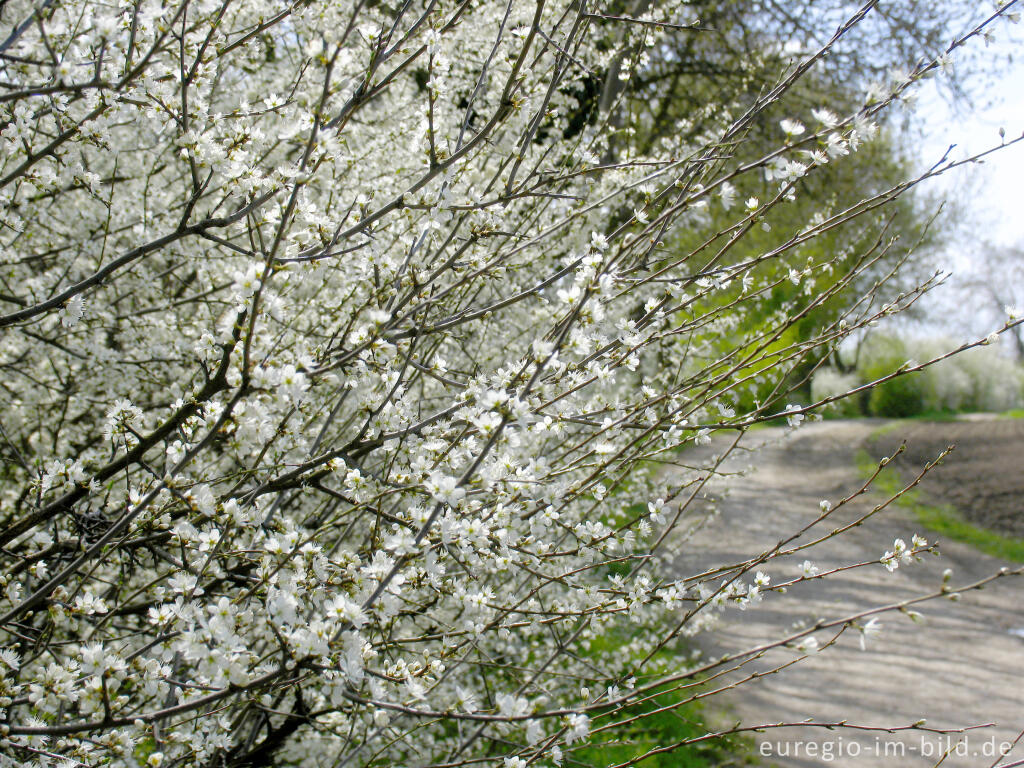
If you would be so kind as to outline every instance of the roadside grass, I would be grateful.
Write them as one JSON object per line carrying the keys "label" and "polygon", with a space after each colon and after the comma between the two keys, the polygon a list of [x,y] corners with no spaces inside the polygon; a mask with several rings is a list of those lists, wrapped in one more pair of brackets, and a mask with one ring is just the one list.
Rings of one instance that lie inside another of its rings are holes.
{"label": "roadside grass", "polygon": [[873,440],[889,434],[898,431],[909,423],[924,422],[941,422],[945,423],[958,421],[961,414],[945,411],[935,411],[913,416],[892,420],[892,422],[881,426],[873,432],[869,439]]}
{"label": "roadside grass", "polygon": [[1000,418],[1009,419],[1019,419],[1024,418],[1024,408],[1019,408],[1006,411],[999,414]]}
{"label": "roadside grass", "polygon": [[[1006,536],[970,523],[951,505],[935,505],[927,503],[918,488],[904,494],[894,503],[911,511],[919,523],[933,533],[967,544],[984,553],[994,557],[1018,563],[1024,563],[1024,539]],[[872,486],[876,491],[889,497],[899,492],[906,484],[896,467],[888,466],[881,471]],[[865,449],[861,449],[856,456],[857,467],[863,479],[869,477],[877,467],[877,460],[872,458]],[[878,429],[870,439],[889,433],[900,426],[899,422]]]}
{"label": "roadside grass", "polygon": [[[646,713],[643,718],[616,729],[614,738],[604,742],[590,743],[583,747],[567,753],[565,765],[571,765],[603,768],[630,762],[638,756],[691,739],[702,739],[711,732],[706,723],[708,715],[700,701],[684,703],[677,709],[665,709],[684,700],[678,692],[663,692],[641,704],[623,708],[611,716],[620,722]],[[728,766],[756,766],[756,753],[752,739],[734,735],[706,739],[673,750],[651,754],[635,764],[649,768],[704,768]]]}
{"label": "roadside grass", "polygon": [[[710,690],[710,684],[703,684],[698,680],[685,680],[653,689],[638,702],[627,706],[592,712],[592,728],[600,728],[611,722],[625,723],[616,728],[591,734],[588,740],[565,750],[563,768],[600,768],[634,762],[641,768],[744,768],[761,764],[753,739],[748,733],[709,738],[719,724],[736,722],[717,699],[699,697]],[[643,655],[634,642],[636,638],[628,626],[614,626],[589,639],[583,655],[599,667],[603,658],[627,656],[639,661]],[[682,639],[654,654],[637,683],[641,684],[678,671],[692,658],[688,644]],[[603,566],[608,576],[627,577],[637,563],[631,560],[621,560]],[[631,518],[646,511],[645,505],[637,503],[627,506],[626,511]],[[689,740],[695,741],[670,751],[656,751]],[[602,519],[608,525],[612,520]]]}
{"label": "roadside grass", "polygon": [[[693,681],[683,681],[654,689],[639,702],[628,706],[593,713],[592,728],[600,728],[611,722],[623,723],[616,728],[593,734],[587,742],[565,751],[565,768],[602,768],[631,762],[641,755],[648,755],[635,764],[647,768],[718,768],[760,765],[752,736],[744,734],[708,738],[715,728],[709,723],[728,720],[727,713],[722,713],[717,701],[695,698],[705,691],[702,685]],[[671,651],[666,649],[652,658],[653,666],[663,672],[678,668],[687,655],[684,650]],[[629,646],[629,637],[612,632],[592,641],[593,645],[622,650]],[[669,751],[656,751],[689,740],[700,740]]]}

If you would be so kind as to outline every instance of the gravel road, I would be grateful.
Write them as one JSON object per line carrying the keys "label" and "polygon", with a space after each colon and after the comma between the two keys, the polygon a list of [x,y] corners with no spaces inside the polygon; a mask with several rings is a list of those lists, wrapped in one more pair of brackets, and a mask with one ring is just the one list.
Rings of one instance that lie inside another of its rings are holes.
{"label": "gravel road", "polygon": [[[964,595],[957,603],[944,598],[917,607],[924,619],[919,624],[896,612],[880,617],[882,631],[861,649],[859,632],[850,630],[832,647],[789,668],[728,691],[719,700],[729,707],[722,720],[750,725],[786,722],[843,720],[865,726],[901,726],[925,719],[927,726],[944,728],[992,722],[992,727],[950,737],[914,731],[898,733],[805,727],[770,729],[755,737],[764,766],[932,766],[949,747],[954,748],[943,766],[989,766],[995,763],[1001,742],[1012,742],[1024,728],[1024,579],[1012,577]],[[752,463],[757,469],[743,477],[715,482],[714,493],[730,490],[716,502],[720,515],[691,540],[679,542],[672,557],[677,573],[693,574],[712,564],[744,560],[759,553],[818,515],[820,499],[838,500],[861,486],[854,455],[880,423],[831,421],[809,424],[788,434],[775,427],[750,434],[745,445],[760,446],[755,457],[735,451],[724,467],[735,470]],[[929,557],[890,573],[877,564],[794,586],[787,595],[769,595],[762,604],[744,611],[728,610],[717,630],[703,635],[702,650],[709,656],[746,649],[784,636],[793,629],[937,590],[945,567],[953,570],[953,586],[977,581],[1009,565],[956,542],[941,542],[942,557]],[[774,561],[767,570],[775,584],[795,577],[806,558],[823,570],[878,558],[900,537],[909,542],[914,532],[935,539],[919,527],[908,510],[892,505],[869,523],[797,555]],[[768,670],[799,655],[791,649],[777,649],[744,670]],[[877,504],[879,496],[863,496],[843,510],[838,521],[845,521]],[[1024,760],[1023,740],[1003,764]]]}

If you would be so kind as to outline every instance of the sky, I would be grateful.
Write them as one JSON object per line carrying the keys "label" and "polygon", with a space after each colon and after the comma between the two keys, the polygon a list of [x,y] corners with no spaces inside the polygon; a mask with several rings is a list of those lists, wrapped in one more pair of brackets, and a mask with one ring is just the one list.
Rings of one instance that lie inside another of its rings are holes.
{"label": "sky", "polygon": [[[989,47],[999,69],[995,73],[977,74],[966,79],[966,90],[974,105],[954,104],[940,93],[935,80],[924,87],[916,105],[920,138],[918,163],[922,169],[940,158],[950,144],[958,145],[951,154],[951,158],[961,158],[1000,144],[999,128],[1004,128],[1007,140],[1020,135],[1024,130],[1024,33],[1012,28],[1015,35],[1002,37]],[[958,198],[985,228],[989,239],[1005,245],[1024,242],[1024,142],[1001,150],[981,165],[975,166],[965,174],[959,171],[935,186]],[[1014,53],[1014,48],[1021,52],[1010,63],[1005,60]],[[964,198],[964,192],[971,192],[969,200]],[[981,50],[980,54],[987,55],[989,50]]]}
{"label": "sky", "polygon": [[[947,216],[953,217],[949,240],[939,256],[941,266],[953,272],[948,290],[943,289],[924,304],[930,310],[928,324],[943,332],[982,331],[980,324],[996,322],[996,317],[977,312],[956,288],[991,273],[985,268],[984,255],[986,245],[1024,247],[1024,141],[1000,150],[983,162],[965,167],[928,182],[923,191],[948,202]],[[1006,141],[1024,133],[1024,22],[1016,26],[1005,25],[997,30],[993,44],[976,46],[977,71],[963,80],[970,104],[952,103],[934,80],[922,87],[916,104],[913,151],[919,172],[936,163],[951,144],[956,144],[949,157],[958,160],[1000,144],[999,128],[1005,129]],[[1024,297],[1024,285],[1017,292]]]}

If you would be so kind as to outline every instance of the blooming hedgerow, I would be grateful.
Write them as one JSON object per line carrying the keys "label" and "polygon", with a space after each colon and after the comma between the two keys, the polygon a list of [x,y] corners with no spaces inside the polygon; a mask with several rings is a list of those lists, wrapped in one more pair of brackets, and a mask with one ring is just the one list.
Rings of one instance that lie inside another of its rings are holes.
{"label": "blooming hedgerow", "polygon": [[[750,129],[865,16],[857,12],[823,48],[792,65],[763,97],[717,104],[701,120],[634,141],[650,114],[624,123],[621,86],[651,65],[670,36],[702,33],[686,2],[660,2],[635,17],[610,17],[574,0],[382,2],[68,2],[7,4],[0,99],[0,361],[4,368],[0,607],[0,763],[141,766],[550,764],[584,747],[613,712],[659,686],[715,667],[651,674],[650,659],[668,643],[708,626],[717,610],[755,605],[772,590],[766,557],[697,574],[672,574],[658,564],[709,472],[664,479],[650,468],[683,450],[783,415],[795,427],[814,406],[787,406],[795,368],[870,322],[914,301],[926,285],[882,307],[856,300],[842,318],[795,342],[788,332],[874,266],[875,250],[809,260],[799,246],[884,202],[874,200],[803,223],[756,259],[730,259],[729,244],[763,228],[801,193],[801,182],[875,137],[879,112],[937,65],[928,60],[844,115],[821,109],[783,119],[784,142],[758,160],[729,159]],[[707,233],[707,245],[682,254],[665,245],[677,230]],[[601,633],[624,624],[634,632],[629,648],[599,651]],[[595,111],[580,112],[596,72],[605,75]],[[724,229],[711,224],[739,199],[747,203]],[[779,285],[792,293],[783,305],[764,306]]]}

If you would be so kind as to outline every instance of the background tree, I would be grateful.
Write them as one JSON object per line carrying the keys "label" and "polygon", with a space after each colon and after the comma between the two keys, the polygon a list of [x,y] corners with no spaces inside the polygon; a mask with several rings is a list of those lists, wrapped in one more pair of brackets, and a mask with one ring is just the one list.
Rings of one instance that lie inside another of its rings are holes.
{"label": "background tree", "polygon": [[[982,323],[997,321],[1009,316],[1013,320],[1024,314],[1024,247],[1018,246],[981,245],[977,260],[975,274],[968,273],[959,294],[977,308],[982,317]],[[1007,335],[1010,348],[1018,360],[1024,361],[1024,334],[1019,326],[1014,326]]]}
{"label": "background tree", "polygon": [[[580,103],[591,125],[604,115],[603,127],[620,127],[620,153],[650,152],[663,137],[682,131],[697,137],[703,129],[708,104],[751,102],[772,88],[803,52],[828,41],[822,35],[840,15],[853,10],[848,4],[813,1],[786,5],[708,2],[688,5],[696,26],[708,34],[690,35],[684,27],[668,31],[658,45],[644,45],[620,37],[617,55],[603,77],[594,76]],[[757,161],[786,143],[799,143],[807,128],[836,118],[832,110],[852,110],[865,91],[878,94],[900,70],[906,71],[970,15],[971,3],[923,4],[912,2],[881,7],[832,47],[820,66],[792,86],[784,103],[768,106],[752,118],[742,141],[722,149],[715,172]],[[820,161],[846,155],[846,147],[803,142],[804,159],[823,165],[817,173],[798,179],[799,202],[769,211],[758,228],[716,252],[727,240],[712,241],[719,264],[743,261],[778,246],[811,221],[886,192],[910,176],[905,146],[910,139],[901,120],[886,113],[881,135],[843,162],[826,165]],[[887,227],[885,255],[857,279],[859,283],[806,314],[790,336],[809,340],[885,276],[905,290],[935,276],[933,250],[946,234],[929,199],[903,194],[867,225],[863,219],[833,229],[799,248],[809,263],[843,252],[847,257],[868,245],[882,223]],[[733,209],[752,196],[763,201],[786,172],[784,161],[766,165],[763,181],[748,177],[742,190],[729,183],[721,195],[722,209],[712,208],[705,226],[690,226],[677,233],[669,248],[688,254],[732,222]],[[800,288],[781,280],[761,309],[767,315],[793,300]],[[829,350],[824,349],[797,368],[805,396],[810,373]],[[621,3],[608,10],[604,24],[650,5]],[[749,318],[752,333],[760,326],[764,315]],[[948,81],[953,93],[961,93],[959,76]],[[889,274],[897,264],[900,268],[895,282]],[[751,397],[766,395],[763,384]],[[662,17],[652,12],[650,22]]]}

